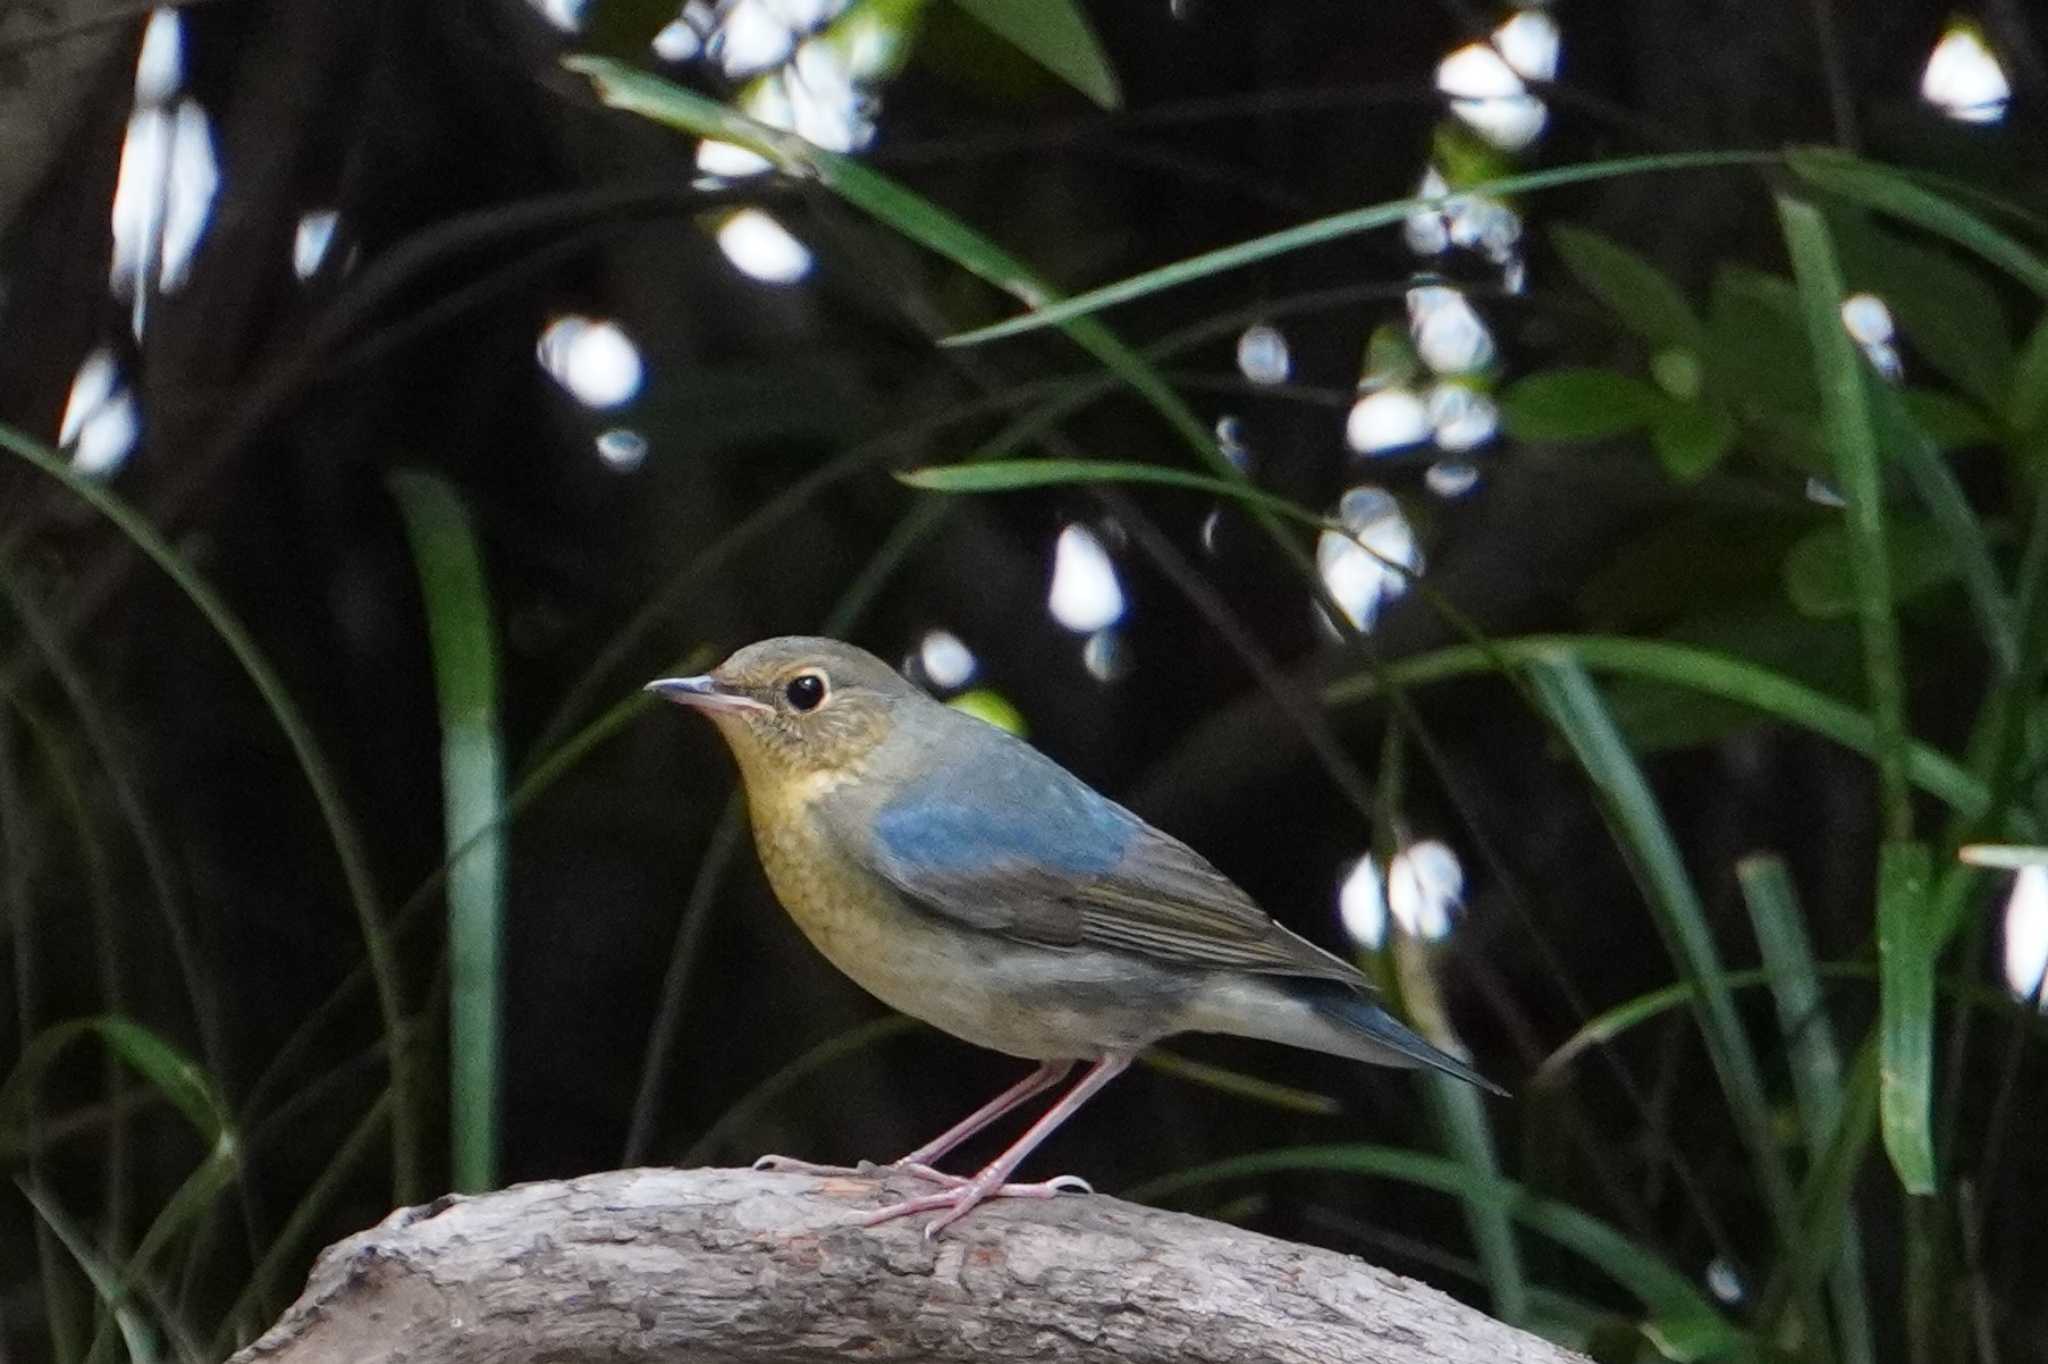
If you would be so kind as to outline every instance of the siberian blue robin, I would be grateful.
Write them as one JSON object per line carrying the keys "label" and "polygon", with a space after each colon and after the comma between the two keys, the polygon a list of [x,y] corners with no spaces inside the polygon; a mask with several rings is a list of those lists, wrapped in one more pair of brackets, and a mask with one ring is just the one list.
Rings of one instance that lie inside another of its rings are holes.
{"label": "siberian blue robin", "polygon": [[[1359,971],[1277,924],[1195,851],[1107,799],[1028,745],[980,719],[937,702],[872,654],[833,639],[786,636],[742,648],[707,676],[656,680],[648,690],[709,715],[738,760],[758,852],[774,891],[810,941],[839,969],[885,1003],[972,1043],[1040,1063],[1033,1073],[895,1164],[941,1189],[879,1210],[869,1223],[932,1210],[931,1236],[991,1196],[1042,1197],[1088,1186],[1070,1176],[1029,1185],[1007,1182],[1024,1157],[1153,1042],[1180,1032],[1232,1033],[1394,1067],[1426,1066],[1501,1091],[1388,1015]],[[1022,1137],[969,1180],[939,1172],[930,1164],[1003,1115],[1058,1084],[1082,1061],[1090,1068]],[[831,1169],[767,1157],[770,1168]]]}

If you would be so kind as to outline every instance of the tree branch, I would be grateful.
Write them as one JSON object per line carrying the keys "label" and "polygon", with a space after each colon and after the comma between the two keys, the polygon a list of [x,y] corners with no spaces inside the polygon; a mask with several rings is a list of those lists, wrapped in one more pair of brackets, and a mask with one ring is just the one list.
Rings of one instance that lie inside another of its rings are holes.
{"label": "tree branch", "polygon": [[764,1361],[987,1361],[1334,1364],[1466,1364],[1477,1361],[1567,1364],[1578,1356],[1490,1319],[1431,1289],[1335,1252],[1287,1243],[1203,1219],[1095,1196],[992,1203],[930,1244],[915,1221],[864,1229],[857,1216],[887,1199],[929,1189],[906,1179],[828,1178],[748,1171],[644,1169],[536,1184],[403,1210],[322,1254],[299,1301],[233,1364],[369,1364],[404,1361]]}

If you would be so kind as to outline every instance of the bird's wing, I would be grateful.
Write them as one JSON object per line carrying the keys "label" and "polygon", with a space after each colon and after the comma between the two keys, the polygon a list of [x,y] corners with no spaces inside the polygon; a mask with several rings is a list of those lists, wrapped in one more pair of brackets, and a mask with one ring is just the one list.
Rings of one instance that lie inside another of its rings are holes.
{"label": "bird's wing", "polygon": [[978,929],[1048,946],[1109,948],[1176,965],[1325,978],[1362,986],[1357,971],[1277,924],[1199,854],[1100,795],[1028,746],[1010,741],[985,754],[983,763],[954,763],[903,785],[871,813],[872,836],[847,849],[917,906]]}

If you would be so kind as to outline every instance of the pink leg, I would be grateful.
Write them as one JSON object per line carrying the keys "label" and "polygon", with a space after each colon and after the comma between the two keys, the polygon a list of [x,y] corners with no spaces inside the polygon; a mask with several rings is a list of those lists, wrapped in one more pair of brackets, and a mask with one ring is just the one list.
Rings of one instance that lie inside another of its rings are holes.
{"label": "pink leg", "polygon": [[941,1158],[973,1135],[1031,1098],[1057,1085],[1071,1070],[1075,1062],[1071,1060],[1049,1060],[1041,1062],[1037,1070],[1000,1094],[941,1134],[897,1161],[898,1166],[927,1165]]}
{"label": "pink leg", "polygon": [[1008,1178],[1025,1158],[1085,1102],[1131,1064],[1131,1056],[1114,1054],[1100,1058],[1081,1080],[1011,1146],[969,1180],[945,1192],[915,1198],[884,1207],[865,1218],[867,1226],[926,1211],[937,1211],[941,1214],[926,1225],[925,1235],[930,1240],[989,1197],[1051,1197],[1074,1188],[1079,1182],[1065,1175],[1039,1184],[1008,1184]]}
{"label": "pink leg", "polygon": [[[1042,1061],[1038,1069],[938,1136],[886,1168],[901,1169],[934,1183],[956,1186],[969,1182],[965,1179],[932,1169],[929,1163],[944,1156],[967,1139],[1029,1099],[1055,1086],[1070,1072],[1075,1062],[1071,1060]],[[754,1169],[828,1176],[864,1174],[875,1167],[841,1167],[817,1164],[771,1154],[754,1161]]]}

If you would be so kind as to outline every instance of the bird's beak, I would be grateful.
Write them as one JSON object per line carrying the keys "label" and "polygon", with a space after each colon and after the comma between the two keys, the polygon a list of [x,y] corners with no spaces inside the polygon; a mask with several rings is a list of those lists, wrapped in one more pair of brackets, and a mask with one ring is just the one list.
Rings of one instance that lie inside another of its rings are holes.
{"label": "bird's beak", "polygon": [[691,677],[658,679],[645,684],[644,690],[668,700],[713,714],[726,713],[769,712],[773,708],[750,696],[724,688],[710,675]]}

